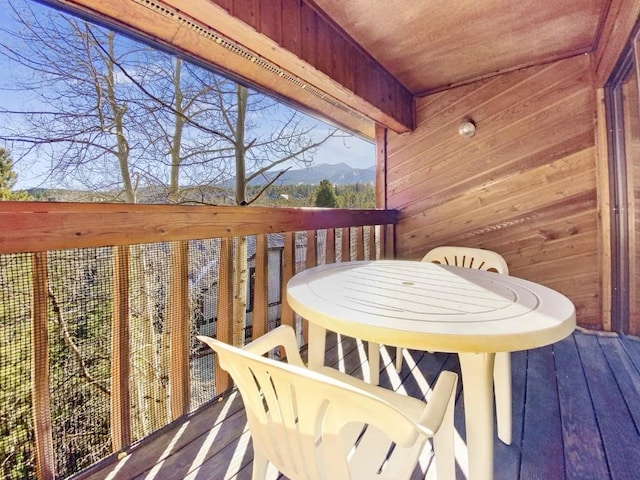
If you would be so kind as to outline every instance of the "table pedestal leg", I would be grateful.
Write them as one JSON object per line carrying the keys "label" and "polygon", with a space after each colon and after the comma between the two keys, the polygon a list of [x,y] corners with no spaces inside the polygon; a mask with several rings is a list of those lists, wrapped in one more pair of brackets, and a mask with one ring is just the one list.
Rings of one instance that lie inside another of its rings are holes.
{"label": "table pedestal leg", "polygon": [[467,446],[469,463],[469,480],[491,480],[493,476],[493,450],[494,437],[493,392],[494,353],[459,353],[462,377],[464,401]]}
{"label": "table pedestal leg", "polygon": [[376,343],[372,342],[368,342],[368,356],[370,371],[370,384],[375,385],[379,385],[380,361],[380,345]]}
{"label": "table pedestal leg", "polygon": [[326,341],[326,329],[308,321],[309,330],[308,343],[308,367],[312,369],[324,366],[324,362]]}

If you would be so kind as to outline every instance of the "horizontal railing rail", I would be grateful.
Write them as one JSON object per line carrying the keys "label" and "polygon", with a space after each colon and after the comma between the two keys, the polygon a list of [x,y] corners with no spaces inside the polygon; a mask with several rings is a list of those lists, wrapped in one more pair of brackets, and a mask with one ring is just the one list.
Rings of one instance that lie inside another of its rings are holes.
{"label": "horizontal railing rail", "polygon": [[0,223],[3,227],[0,237],[0,253],[34,252],[61,249],[123,245],[208,238],[217,238],[261,234],[371,225],[392,225],[397,223],[397,212],[393,210],[365,210],[310,208],[279,208],[244,206],[152,205],[85,203],[5,202],[0,202]]}
{"label": "horizontal railing rail", "polygon": [[[296,317],[286,301],[286,283],[298,271],[322,263],[393,256],[393,231],[398,212],[386,210],[367,210],[209,206],[0,202],[0,260],[11,267],[0,272],[0,287],[20,278],[27,285],[15,290],[27,290],[28,314],[21,305],[0,305],[0,312],[4,312],[2,329],[12,328],[11,337],[28,330],[29,351],[24,360],[11,358],[10,346],[2,347],[0,362],[30,362],[30,418],[25,421],[33,430],[28,451],[39,479],[55,479],[86,467],[86,459],[75,463],[58,458],[72,447],[57,448],[71,422],[56,418],[62,408],[52,409],[57,387],[53,386],[56,367],[73,364],[73,370],[61,373],[68,386],[70,377],[82,379],[82,402],[88,401],[85,388],[102,399],[98,403],[105,406],[109,452],[122,453],[142,437],[187,414],[197,407],[193,397],[201,370],[213,370],[214,397],[231,388],[229,376],[203,356],[211,354],[194,351],[194,336],[201,322],[210,321],[211,333],[224,342],[239,344],[245,341],[243,317],[247,309],[245,298],[251,297],[251,336],[256,339],[278,323],[294,326],[306,342],[305,321]],[[93,335],[108,351],[83,357],[90,347],[77,345]],[[95,324],[109,337],[101,340],[98,332],[87,332],[86,318],[99,317]],[[107,291],[97,300],[90,295],[100,286]],[[194,304],[199,302],[199,320],[194,320]],[[3,295],[1,301],[14,302],[10,294]],[[251,285],[247,292],[239,291],[242,285]],[[164,418],[159,424],[152,415]]]}

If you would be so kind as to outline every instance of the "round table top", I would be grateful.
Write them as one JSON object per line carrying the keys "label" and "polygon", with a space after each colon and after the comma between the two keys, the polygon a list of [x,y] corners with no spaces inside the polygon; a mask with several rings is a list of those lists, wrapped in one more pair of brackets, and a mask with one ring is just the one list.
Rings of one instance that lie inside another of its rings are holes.
{"label": "round table top", "polygon": [[547,345],[568,336],[575,329],[575,307],[567,297],[547,287],[522,279],[486,271],[415,261],[380,260],[348,262],[322,265],[296,274],[287,284],[287,298],[294,311],[310,322],[343,334],[378,343],[417,349],[453,352],[493,352],[522,350]]}

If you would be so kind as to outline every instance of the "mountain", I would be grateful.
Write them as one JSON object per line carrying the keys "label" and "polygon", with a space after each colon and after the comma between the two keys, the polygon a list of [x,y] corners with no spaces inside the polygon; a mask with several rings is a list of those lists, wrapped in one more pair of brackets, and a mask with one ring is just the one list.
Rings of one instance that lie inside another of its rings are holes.
{"label": "mountain", "polygon": [[[375,167],[360,169],[354,168],[344,163],[330,164],[326,163],[300,169],[292,169],[285,172],[275,183],[281,185],[312,184],[319,184],[321,180],[326,179],[335,184],[342,184],[369,183],[373,184],[375,181]],[[253,185],[258,185],[265,184],[283,171],[277,171],[275,172],[270,172],[261,179],[250,183]]]}

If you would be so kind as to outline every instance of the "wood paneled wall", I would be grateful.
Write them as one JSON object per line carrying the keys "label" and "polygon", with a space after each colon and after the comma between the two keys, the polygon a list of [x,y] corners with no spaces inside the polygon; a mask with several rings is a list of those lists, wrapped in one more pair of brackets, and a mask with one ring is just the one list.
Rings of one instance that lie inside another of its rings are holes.
{"label": "wood paneled wall", "polygon": [[[399,258],[419,258],[432,247],[443,244],[472,246],[495,250],[505,257],[512,275],[542,283],[567,295],[576,305],[579,325],[601,329],[601,281],[598,264],[598,226],[594,129],[595,94],[587,56],[582,55],[553,63],[520,70],[417,99],[417,129],[409,134],[387,134],[387,207],[401,211],[396,231],[396,253]],[[472,118],[478,129],[474,138],[463,138],[456,132],[463,118]]]}

